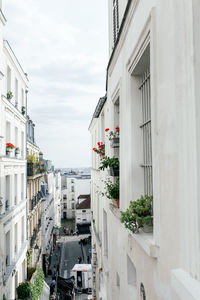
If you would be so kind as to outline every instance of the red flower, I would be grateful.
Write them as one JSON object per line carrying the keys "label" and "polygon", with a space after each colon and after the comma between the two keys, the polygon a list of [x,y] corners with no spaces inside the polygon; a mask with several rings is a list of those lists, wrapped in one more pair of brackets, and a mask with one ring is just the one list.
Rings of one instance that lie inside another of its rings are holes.
{"label": "red flower", "polygon": [[99,149],[102,149],[102,147],[103,146],[99,145]]}
{"label": "red flower", "polygon": [[100,142],[98,142],[97,145],[100,145]]}
{"label": "red flower", "polygon": [[96,148],[92,148],[94,149],[92,150],[96,152],[98,150]]}
{"label": "red flower", "polygon": [[16,148],[12,143],[6,143],[6,147],[8,148],[12,148],[10,149]]}
{"label": "red flower", "polygon": [[118,126],[115,128],[118,132],[120,128]]}
{"label": "red flower", "polygon": [[106,132],[109,131],[109,128],[106,128],[105,130]]}

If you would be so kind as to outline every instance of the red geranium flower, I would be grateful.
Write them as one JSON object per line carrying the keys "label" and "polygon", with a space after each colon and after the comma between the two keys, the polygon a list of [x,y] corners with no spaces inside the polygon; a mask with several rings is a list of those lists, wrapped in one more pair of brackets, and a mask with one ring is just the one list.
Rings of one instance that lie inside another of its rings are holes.
{"label": "red geranium flower", "polygon": [[100,145],[100,142],[98,142],[97,145]]}
{"label": "red geranium flower", "polygon": [[102,149],[102,147],[103,146],[99,145],[99,148]]}
{"label": "red geranium flower", "polygon": [[98,150],[96,148],[92,148],[94,149],[92,150],[96,152]]}
{"label": "red geranium flower", "polygon": [[114,129],[119,130],[120,128],[118,126]]}
{"label": "red geranium flower", "polygon": [[109,128],[106,128],[105,130],[106,132],[109,131]]}

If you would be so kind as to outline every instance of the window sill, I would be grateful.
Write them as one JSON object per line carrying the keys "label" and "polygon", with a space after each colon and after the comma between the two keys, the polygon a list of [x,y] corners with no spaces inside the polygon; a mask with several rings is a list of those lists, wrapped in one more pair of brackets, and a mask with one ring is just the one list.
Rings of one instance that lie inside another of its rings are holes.
{"label": "window sill", "polygon": [[199,300],[200,298],[200,283],[199,281],[192,278],[187,272],[182,269],[175,269],[171,271],[171,277],[172,287],[176,294],[183,300]]}
{"label": "window sill", "polygon": [[109,204],[109,207],[111,211],[114,215],[116,218],[120,220],[121,218],[121,213],[119,208],[115,207],[113,203],[111,201]]}
{"label": "window sill", "polygon": [[159,250],[158,246],[155,245],[153,238],[153,233],[146,233],[141,230],[137,234],[133,234],[130,230],[128,230],[130,239],[134,239],[137,243],[144,251],[147,255],[153,258],[157,258],[158,256],[158,250]]}

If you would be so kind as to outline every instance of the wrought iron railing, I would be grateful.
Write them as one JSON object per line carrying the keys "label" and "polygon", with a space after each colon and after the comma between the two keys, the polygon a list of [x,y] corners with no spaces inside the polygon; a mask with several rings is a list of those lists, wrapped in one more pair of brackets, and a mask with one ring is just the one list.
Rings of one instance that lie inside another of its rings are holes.
{"label": "wrought iron railing", "polygon": [[46,170],[44,166],[39,164],[40,163],[32,163],[28,162],[27,165],[27,175],[29,176],[33,176],[41,174],[43,174]]}

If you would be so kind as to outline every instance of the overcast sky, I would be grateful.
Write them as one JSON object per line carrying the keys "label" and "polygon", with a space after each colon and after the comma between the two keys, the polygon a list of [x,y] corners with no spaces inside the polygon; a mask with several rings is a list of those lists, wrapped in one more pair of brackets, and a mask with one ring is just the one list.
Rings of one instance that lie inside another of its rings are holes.
{"label": "overcast sky", "polygon": [[4,0],[4,13],[7,19],[4,36],[10,43],[30,81],[28,99],[28,113],[35,123],[36,142],[43,152],[46,159],[51,159],[56,167],[85,167],[90,166],[90,155],[91,151],[88,127],[98,99],[105,94],[106,67],[108,60],[107,1],[107,0],[25,0]]}

